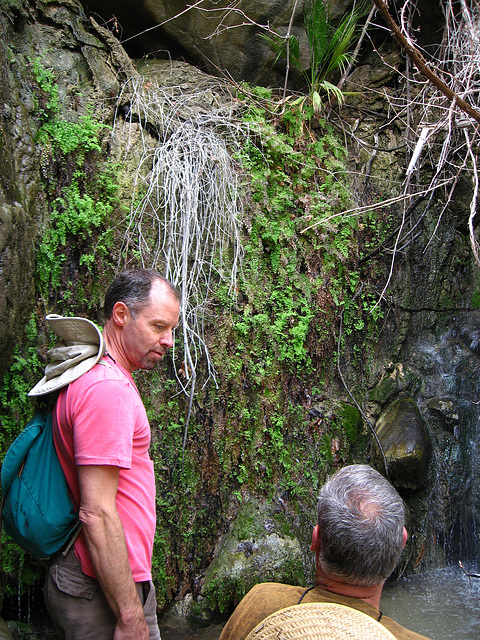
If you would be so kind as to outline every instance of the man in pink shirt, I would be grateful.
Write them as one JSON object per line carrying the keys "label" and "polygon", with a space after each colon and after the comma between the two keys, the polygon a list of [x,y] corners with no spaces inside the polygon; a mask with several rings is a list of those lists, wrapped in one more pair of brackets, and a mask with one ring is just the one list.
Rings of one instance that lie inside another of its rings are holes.
{"label": "man in pink shirt", "polygon": [[131,374],[138,369],[152,370],[173,344],[173,331],[178,324],[180,297],[172,284],[155,271],[140,269],[120,273],[109,287],[105,299],[105,323],[103,335],[107,350],[105,356],[90,370],[61,390],[54,411],[54,437],[57,450],[74,502],[78,508],[82,530],[68,554],[59,553],[53,558],[45,583],[45,598],[48,610],[62,638],[69,640],[158,640],[160,636],[157,623],[155,593],[151,578],[151,562],[155,524],[155,486],[153,464],[149,457],[150,430],[145,410]]}

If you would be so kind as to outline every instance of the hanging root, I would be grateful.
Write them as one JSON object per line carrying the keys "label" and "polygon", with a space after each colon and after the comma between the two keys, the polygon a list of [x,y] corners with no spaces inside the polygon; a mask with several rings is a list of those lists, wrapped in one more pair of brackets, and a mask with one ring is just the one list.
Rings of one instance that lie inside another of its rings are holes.
{"label": "hanging root", "polygon": [[124,238],[123,255],[135,249],[144,265],[160,269],[182,293],[181,325],[183,344],[182,364],[175,369],[177,379],[184,393],[191,399],[197,377],[196,370],[201,357],[205,358],[207,371],[205,385],[212,377],[216,385],[216,373],[205,342],[204,323],[212,290],[222,281],[228,283],[228,290],[234,299],[243,250],[240,241],[241,201],[239,197],[239,168],[232,155],[240,149],[240,140],[245,138],[245,128],[234,120],[232,109],[219,103],[211,106],[214,94],[210,86],[189,93],[182,87],[160,88],[153,80],[137,77],[130,80],[123,93],[131,95],[127,117],[131,126],[141,124],[143,151],[135,178],[129,226]]}

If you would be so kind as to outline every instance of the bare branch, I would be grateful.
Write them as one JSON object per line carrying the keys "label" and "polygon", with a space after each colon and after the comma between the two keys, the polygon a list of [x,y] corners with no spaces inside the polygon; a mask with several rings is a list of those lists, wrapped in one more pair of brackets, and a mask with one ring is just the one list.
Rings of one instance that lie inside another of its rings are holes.
{"label": "bare branch", "polygon": [[285,100],[286,98],[288,80],[290,65],[290,37],[294,18],[298,4],[299,0],[295,0],[295,3],[291,13],[290,19],[286,36],[285,36],[287,44],[286,55],[286,68],[284,85],[283,96],[283,110],[285,110],[286,104]]}
{"label": "bare branch", "polygon": [[193,5],[189,6],[183,11],[168,18],[162,22],[157,24],[134,35],[121,41],[122,45],[123,44],[142,35],[160,27],[176,19],[191,10],[198,8],[205,0],[197,0]]}
{"label": "bare branch", "polygon": [[367,31],[371,23],[371,21],[375,12],[375,8],[373,5],[363,27],[362,32],[359,38],[356,46],[348,65],[339,82],[337,85],[340,90],[343,86],[344,85],[357,58]]}
{"label": "bare branch", "polygon": [[464,130],[464,134],[466,139],[468,149],[468,153],[472,162],[473,168],[474,189],[470,204],[470,214],[468,223],[470,240],[476,263],[480,268],[479,246],[474,234],[474,230],[473,221],[476,214],[476,209],[479,187],[479,181],[477,163],[475,154],[473,152],[472,145],[467,130]]}
{"label": "bare branch", "polygon": [[[247,26],[253,26],[258,28],[258,29],[278,35],[276,31],[271,28],[269,24],[261,24],[256,22],[242,10],[238,6],[242,0],[238,0],[225,7],[217,7],[209,9],[201,8],[202,14],[209,15],[207,14],[218,15],[221,11],[224,15],[220,19],[216,27],[209,35],[203,38],[208,40],[220,35],[226,31]],[[225,21],[231,14],[235,14],[241,17],[242,21],[235,24],[226,25]]]}
{"label": "bare branch", "polygon": [[461,561],[458,562],[458,563],[463,572],[467,577],[472,578],[480,578],[480,574],[472,573],[466,571]]}
{"label": "bare branch", "polygon": [[[313,224],[300,231],[301,234],[306,233],[307,231],[324,224],[332,219],[340,217],[353,217],[358,216],[367,211],[373,211],[390,205],[396,203],[404,201],[406,196],[404,194],[385,200],[375,204],[370,204],[343,211],[332,215]],[[427,187],[427,188],[417,192],[415,196],[419,196],[424,195],[433,191],[434,187]],[[450,184],[450,180],[446,180],[442,184],[435,187],[436,188]]]}
{"label": "bare branch", "polygon": [[[386,476],[389,477],[389,468],[385,453],[374,427],[368,418],[348,386],[341,370],[341,346],[343,326],[343,309],[340,315],[339,335],[337,343],[337,369],[340,378],[345,389],[370,429],[380,451],[384,465]],[[354,296],[353,300],[360,295],[363,285],[363,283]]]}
{"label": "bare branch", "polygon": [[397,25],[391,16],[384,0],[373,0],[393,34],[397,41],[417,67],[421,73],[431,81],[438,90],[451,100],[455,100],[459,107],[466,113],[480,123],[480,112],[472,107],[469,103],[464,100],[442,81],[436,74],[431,71],[422,55],[414,45],[411,40],[406,38]]}

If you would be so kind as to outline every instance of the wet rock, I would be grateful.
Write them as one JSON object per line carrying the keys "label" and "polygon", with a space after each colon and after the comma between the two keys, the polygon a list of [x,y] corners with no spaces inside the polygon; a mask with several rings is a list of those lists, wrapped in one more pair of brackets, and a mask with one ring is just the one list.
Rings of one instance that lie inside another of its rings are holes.
{"label": "wet rock", "polygon": [[[22,339],[22,330],[34,305],[34,229],[36,216],[42,214],[43,204],[40,195],[40,177],[29,115],[33,99],[26,99],[18,79],[25,71],[19,56],[14,54],[14,47],[1,46],[0,51],[0,138],[0,375],[5,374],[14,348]],[[6,15],[1,15],[0,20],[0,31],[4,42],[13,30]]]}
{"label": "wet rock", "polygon": [[383,405],[392,398],[396,396],[401,392],[405,392],[412,393],[419,389],[420,383],[417,376],[408,368],[401,363],[392,364],[387,367],[378,383],[369,393],[369,400]]}
{"label": "wet rock", "polygon": [[[387,461],[390,479],[396,487],[416,490],[422,487],[425,480],[431,453],[431,442],[425,424],[415,402],[409,398],[400,398],[391,403],[378,419],[375,430]],[[382,462],[382,457],[377,443],[375,443],[376,453],[378,457],[377,462],[381,468]]]}
{"label": "wet rock", "polygon": [[469,313],[459,314],[453,318],[453,322],[452,335],[459,338],[471,351],[478,355],[480,354],[480,311],[477,310]]}
{"label": "wet rock", "polygon": [[457,407],[458,402],[455,398],[443,397],[435,397],[430,399],[425,403],[425,407],[430,417],[433,424],[435,424],[436,428],[453,433],[455,433],[461,423],[461,408]]}

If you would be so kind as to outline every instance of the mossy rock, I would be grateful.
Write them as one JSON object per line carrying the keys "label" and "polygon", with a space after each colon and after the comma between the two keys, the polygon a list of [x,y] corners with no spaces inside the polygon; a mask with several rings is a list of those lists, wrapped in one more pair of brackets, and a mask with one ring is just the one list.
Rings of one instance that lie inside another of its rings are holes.
{"label": "mossy rock", "polygon": [[358,409],[354,406],[345,402],[341,402],[341,419],[343,428],[350,442],[356,442],[362,429],[363,423],[362,417]]}
{"label": "mossy rock", "polygon": [[301,545],[293,529],[282,510],[276,510],[272,504],[261,502],[251,498],[243,504],[225,537],[220,542],[215,558],[207,569],[197,602],[192,603],[190,616],[205,620],[218,611],[222,613],[235,606],[254,585],[261,582],[280,582],[292,584],[305,584],[305,573]]}

